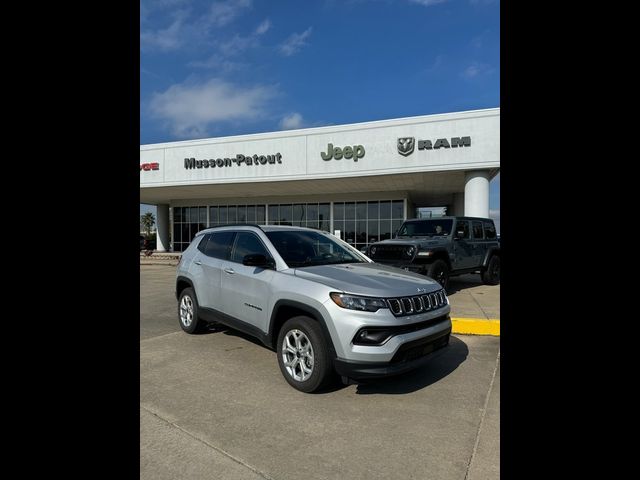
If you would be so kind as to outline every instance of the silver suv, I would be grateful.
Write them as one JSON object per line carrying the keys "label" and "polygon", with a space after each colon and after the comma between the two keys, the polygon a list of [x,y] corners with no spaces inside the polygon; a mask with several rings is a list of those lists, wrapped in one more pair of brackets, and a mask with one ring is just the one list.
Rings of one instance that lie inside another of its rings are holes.
{"label": "silver suv", "polygon": [[230,225],[203,230],[198,233],[182,256],[177,269],[176,290],[180,326],[186,333],[200,332],[211,322],[217,322],[252,335],[276,351],[281,372],[289,384],[302,392],[312,392],[326,385],[337,373],[345,381],[388,376],[405,372],[425,364],[432,352],[448,345],[451,329],[450,308],[446,293],[437,282],[418,274],[375,263],[348,244],[328,233],[306,228],[286,226]]}

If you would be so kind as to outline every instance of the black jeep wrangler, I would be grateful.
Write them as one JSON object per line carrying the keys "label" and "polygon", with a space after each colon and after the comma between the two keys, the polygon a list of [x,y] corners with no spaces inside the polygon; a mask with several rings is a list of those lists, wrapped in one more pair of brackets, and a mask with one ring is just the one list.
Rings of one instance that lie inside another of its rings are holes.
{"label": "black jeep wrangler", "polygon": [[466,217],[441,217],[429,219],[416,219],[406,220],[397,232],[395,238],[371,244],[367,250],[367,255],[375,262],[394,266],[429,276],[446,288],[450,276],[468,273],[480,273],[484,284],[497,285],[500,280],[500,244],[493,221],[488,218]]}

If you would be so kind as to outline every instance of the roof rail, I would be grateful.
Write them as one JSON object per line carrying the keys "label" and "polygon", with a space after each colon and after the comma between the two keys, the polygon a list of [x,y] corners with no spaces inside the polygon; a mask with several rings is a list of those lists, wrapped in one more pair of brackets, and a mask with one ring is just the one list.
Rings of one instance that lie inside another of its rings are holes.
{"label": "roof rail", "polygon": [[234,224],[229,224],[217,225],[213,227],[208,227],[207,230],[215,228],[230,227],[247,226],[252,227],[256,227],[263,231],[260,225],[256,224],[248,223],[232,223]]}

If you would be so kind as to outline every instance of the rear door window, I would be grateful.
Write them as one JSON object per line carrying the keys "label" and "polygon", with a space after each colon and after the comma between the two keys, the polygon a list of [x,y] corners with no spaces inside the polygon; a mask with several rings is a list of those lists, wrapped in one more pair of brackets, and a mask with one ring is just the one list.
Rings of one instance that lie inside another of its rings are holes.
{"label": "rear door window", "polygon": [[483,231],[483,226],[482,222],[478,221],[473,221],[472,223],[473,235],[474,239],[482,239],[484,238]]}
{"label": "rear door window", "polygon": [[235,232],[227,231],[222,232],[215,232],[210,234],[204,250],[205,255],[214,258],[228,260],[230,255],[231,248],[235,234]]}

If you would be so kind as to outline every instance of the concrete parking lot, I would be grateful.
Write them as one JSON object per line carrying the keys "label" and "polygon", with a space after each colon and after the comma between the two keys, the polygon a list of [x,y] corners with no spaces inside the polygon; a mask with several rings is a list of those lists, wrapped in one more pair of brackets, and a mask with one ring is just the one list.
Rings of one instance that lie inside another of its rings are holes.
{"label": "concrete parking lot", "polygon": [[[174,287],[175,266],[141,265],[140,358],[140,475],[142,479],[208,478],[243,479],[409,478],[424,479],[499,479],[500,346],[498,337],[455,335],[449,347],[423,368],[400,377],[367,384],[338,386],[314,396],[293,390],[281,376],[274,353],[248,337],[228,329],[213,329],[201,335],[185,335],[178,325]],[[472,278],[453,280],[450,296],[453,309],[457,297],[474,312],[485,311],[485,318],[499,318],[499,288],[475,285]]]}

